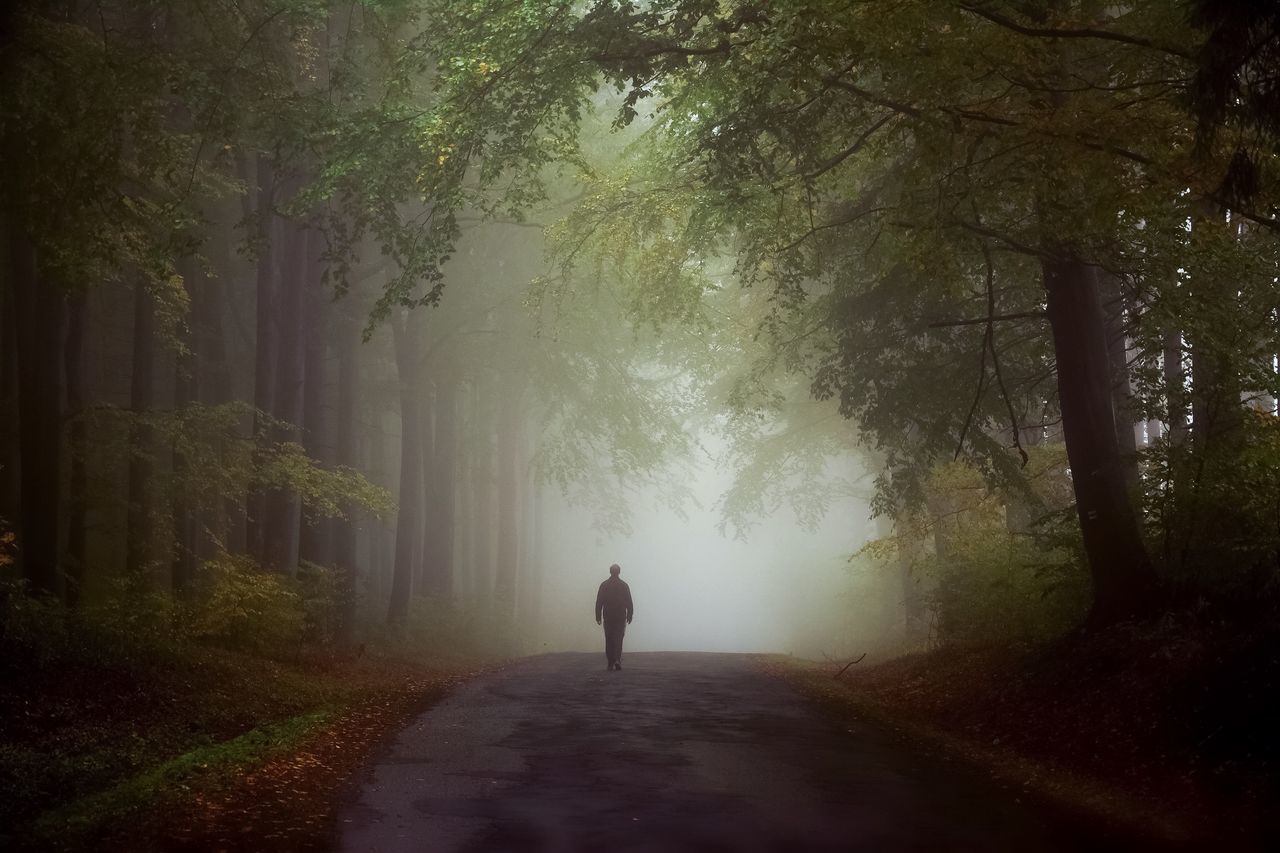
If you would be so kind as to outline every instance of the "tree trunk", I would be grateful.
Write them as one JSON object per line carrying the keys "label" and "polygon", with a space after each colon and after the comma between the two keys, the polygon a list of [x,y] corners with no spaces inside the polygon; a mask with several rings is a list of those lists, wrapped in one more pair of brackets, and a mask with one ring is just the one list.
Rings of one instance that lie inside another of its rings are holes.
{"label": "tree trunk", "polygon": [[[172,456],[173,471],[176,490],[173,496],[173,526],[174,552],[171,567],[170,587],[176,596],[183,597],[188,591],[195,574],[198,527],[197,508],[184,484],[190,477],[190,465],[180,447],[175,447]],[[176,412],[189,407],[199,399],[199,382],[196,340],[189,340],[185,352],[179,354],[174,367],[173,405]],[[187,258],[179,265],[189,298],[194,338],[199,336],[199,325],[202,320],[204,294],[199,271],[192,259]]]}
{"label": "tree trunk", "polygon": [[396,531],[395,554],[387,621],[392,625],[402,624],[407,618],[415,566],[414,561],[419,552],[422,533],[422,419],[418,370],[420,356],[415,318],[393,324],[396,363],[399,375],[401,420],[401,442],[399,506]]}
{"label": "tree trunk", "polygon": [[87,306],[87,294],[78,292],[68,298],[67,332],[64,352],[66,379],[68,427],[69,487],[67,503],[68,516],[68,537],[65,562],[65,600],[71,607],[80,601],[87,564],[87,524],[88,496],[87,457],[88,449],[86,417],[86,367],[84,352]]}
{"label": "tree trunk", "polygon": [[126,570],[135,582],[143,582],[151,568],[152,523],[154,508],[155,445],[153,428],[147,421],[155,406],[154,372],[155,364],[155,312],[154,301],[145,284],[139,280],[135,286],[130,407],[133,420],[130,428],[126,536]]}
{"label": "tree trunk", "polygon": [[519,554],[520,524],[518,515],[519,497],[519,448],[522,436],[520,425],[520,405],[519,394],[513,390],[502,394],[497,431],[498,452],[497,459],[497,558],[494,597],[502,615],[509,618],[514,615]]}
{"label": "tree trunk", "polygon": [[1096,269],[1077,259],[1043,259],[1042,264],[1049,316],[1053,337],[1063,429],[1084,545],[1093,584],[1092,622],[1102,625],[1151,611],[1156,578],[1143,542],[1125,477],[1117,439],[1106,331]]}
{"label": "tree trunk", "polygon": [[453,593],[453,564],[455,541],[455,511],[457,496],[456,460],[457,448],[457,380],[451,372],[443,371],[435,383],[434,428],[433,433],[431,470],[432,474],[430,511],[428,517],[426,582],[428,594],[441,598],[450,598]]}
{"label": "tree trunk", "polygon": [[[359,374],[360,328],[352,306],[346,305],[335,331],[337,369],[334,462],[354,469],[359,467],[356,418]],[[342,602],[338,633],[340,641],[348,644],[353,636],[358,610],[359,591],[358,532],[356,510],[349,501],[343,504],[343,517],[333,521],[332,548],[333,563],[338,571]]]}
{"label": "tree trunk", "polygon": [[[329,339],[329,300],[322,284],[323,268],[320,256],[321,242],[319,234],[312,234],[309,250],[309,261],[312,266],[305,296],[305,344],[304,389],[302,413],[303,443],[310,458],[332,466],[333,458],[326,405],[330,391],[328,380],[326,343]],[[300,559],[319,565],[327,566],[333,563],[332,545],[334,520],[310,518],[302,526],[299,547]]]}
{"label": "tree trunk", "polygon": [[420,531],[415,552],[413,590],[416,596],[427,596],[431,592],[427,580],[436,544],[432,538],[433,517],[432,512],[438,497],[438,488],[432,467],[434,459],[434,393],[426,380],[425,364],[419,372],[417,387],[421,402],[420,407],[421,428],[420,443],[421,480],[422,485]]}
{"label": "tree trunk", "polygon": [[[282,222],[283,247],[274,322],[276,349],[273,374],[272,411],[276,421],[271,437],[274,443],[299,443],[300,425],[303,419],[305,354],[305,299],[314,265],[310,259],[308,230],[297,220]],[[267,491],[267,529],[262,531],[264,564],[270,570],[292,575],[298,566],[301,511],[299,496],[289,488],[273,487]]]}
{"label": "tree trunk", "polygon": [[907,643],[916,644],[927,638],[928,626],[922,575],[918,567],[922,549],[921,532],[916,529],[914,516],[903,516],[895,520],[898,570],[901,587],[904,639]]}
{"label": "tree trunk", "polygon": [[487,606],[492,604],[495,580],[495,538],[496,500],[495,442],[492,413],[487,384],[477,381],[473,386],[473,422],[470,428],[474,450],[473,461],[474,562],[471,580],[473,597]]}
{"label": "tree trunk", "polygon": [[9,272],[17,330],[16,341],[21,472],[21,513],[19,529],[19,552],[25,578],[33,592],[56,595],[59,583],[58,541],[59,537],[63,359],[62,338],[62,296],[52,283],[40,280],[35,247],[20,227],[10,221]]}
{"label": "tree trunk", "polygon": [[[210,255],[215,261],[213,276],[200,275],[196,288],[199,298],[193,298],[192,313],[198,376],[198,397],[201,402],[213,406],[222,406],[236,399],[228,359],[224,319],[227,303],[226,282],[237,273],[231,262],[232,250],[227,236],[232,226],[231,221],[216,221],[210,241]],[[211,532],[198,540],[198,558],[209,558],[223,548],[230,552],[245,551],[244,510],[237,496],[226,496],[213,510],[212,516],[203,526]],[[220,444],[219,455],[224,451]]]}
{"label": "tree trunk", "polygon": [[0,308],[0,530],[9,531],[14,529],[19,519],[21,500],[19,420],[17,354],[17,324],[11,283],[7,274],[2,280],[4,285],[0,294],[3,304]]}
{"label": "tree trunk", "polygon": [[1163,372],[1166,402],[1166,426],[1169,444],[1173,447],[1180,447],[1185,443],[1188,432],[1187,419],[1186,379],[1184,364],[1184,345],[1181,329],[1170,327],[1164,332],[1163,357]]}
{"label": "tree trunk", "polygon": [[461,394],[456,413],[463,417],[461,423],[467,437],[466,441],[458,442],[457,481],[457,526],[454,530],[453,577],[454,595],[469,599],[475,595],[476,555],[476,514],[475,461],[476,451],[474,430],[470,421],[471,410],[470,391]]}
{"label": "tree trunk", "polygon": [[[255,409],[253,433],[260,441],[267,429],[262,416],[273,411],[275,335],[273,303],[275,294],[275,261],[273,244],[276,236],[274,208],[275,178],[272,163],[266,156],[259,154],[256,164],[256,197],[252,212],[256,217],[256,292],[254,402]],[[249,552],[265,563],[265,534],[269,503],[266,493],[261,489],[253,489],[246,500],[246,539]]]}

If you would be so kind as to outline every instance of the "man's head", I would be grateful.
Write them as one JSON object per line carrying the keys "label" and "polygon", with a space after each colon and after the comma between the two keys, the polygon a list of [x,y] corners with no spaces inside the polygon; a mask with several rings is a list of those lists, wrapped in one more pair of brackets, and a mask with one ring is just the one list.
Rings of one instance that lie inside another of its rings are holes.
{"label": "man's head", "polygon": [[609,567],[609,572],[611,576],[616,577],[619,575],[621,570],[619,564],[614,564]]}

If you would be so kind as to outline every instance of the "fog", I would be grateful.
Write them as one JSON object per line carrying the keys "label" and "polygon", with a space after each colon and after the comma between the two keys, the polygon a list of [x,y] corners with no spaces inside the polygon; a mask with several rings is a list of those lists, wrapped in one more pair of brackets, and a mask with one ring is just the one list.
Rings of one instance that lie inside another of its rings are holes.
{"label": "fog", "polygon": [[822,652],[836,654],[853,571],[848,559],[870,536],[867,505],[853,499],[833,506],[817,529],[805,530],[791,512],[783,509],[739,537],[722,531],[716,504],[733,475],[706,462],[691,467],[692,492],[697,501],[680,517],[653,494],[642,492],[629,496],[632,531],[625,535],[594,530],[591,511],[551,498],[544,535],[544,611],[540,617],[538,643],[545,650],[596,649],[599,631],[591,618],[596,586],[606,577],[609,564],[618,563],[635,599],[636,619],[628,629],[626,648],[633,651],[676,650],[795,653],[816,657]]}

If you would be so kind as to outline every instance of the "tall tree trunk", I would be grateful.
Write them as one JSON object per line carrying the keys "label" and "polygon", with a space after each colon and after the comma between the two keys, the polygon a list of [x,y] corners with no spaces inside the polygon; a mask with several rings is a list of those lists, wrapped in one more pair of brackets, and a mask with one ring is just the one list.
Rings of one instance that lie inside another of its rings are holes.
{"label": "tall tree trunk", "polygon": [[18,386],[17,323],[10,276],[6,275],[1,280],[4,286],[0,290],[0,403],[0,530],[13,530],[19,519],[21,500]]}
{"label": "tall tree trunk", "polygon": [[87,461],[88,445],[85,419],[87,406],[86,381],[86,365],[84,353],[87,307],[87,294],[78,292],[68,297],[67,329],[64,353],[66,377],[68,427],[69,485],[67,502],[68,520],[68,536],[65,561],[65,599],[72,607],[80,601],[87,564],[87,530],[88,492]]}
{"label": "tall tree trunk", "polygon": [[[199,522],[197,508],[184,484],[191,477],[190,465],[180,446],[174,448],[172,456],[173,471],[176,488],[173,498],[173,528],[174,552],[171,567],[170,583],[175,596],[186,596],[195,574]],[[176,412],[189,407],[199,399],[199,383],[197,346],[204,310],[202,304],[204,296],[200,272],[192,259],[186,258],[180,263],[180,272],[185,283],[191,306],[190,314],[194,329],[185,349],[175,361],[173,403]]]}
{"label": "tall tree trunk", "polygon": [[420,440],[421,481],[422,485],[420,532],[415,551],[413,589],[415,596],[427,596],[431,592],[427,579],[436,544],[432,538],[433,519],[432,514],[437,497],[437,488],[432,467],[434,459],[434,393],[426,379],[425,364],[419,372],[418,392],[420,396],[421,433]]}
{"label": "tall tree trunk", "polygon": [[419,332],[416,324],[420,319],[411,317],[393,324],[395,354],[400,386],[401,439],[399,507],[396,530],[395,555],[387,621],[393,625],[402,624],[407,618],[415,567],[414,560],[420,553],[423,517],[422,506],[422,414],[419,377],[420,349],[417,345]]}
{"label": "tall tree trunk", "polygon": [[523,610],[521,618],[529,638],[536,639],[541,635],[543,611],[543,595],[544,567],[542,555],[542,546],[544,531],[545,504],[536,476],[531,472],[526,475],[526,485],[523,512],[527,520],[521,580]]}
{"label": "tall tree trunk", "polygon": [[[267,431],[262,415],[272,413],[275,385],[274,378],[275,330],[273,306],[276,280],[274,244],[277,234],[275,213],[275,178],[273,165],[266,155],[259,154],[256,161],[255,182],[255,199],[252,209],[256,224],[255,240],[257,256],[255,297],[256,301],[254,395],[255,413],[253,427],[253,435],[260,441]],[[269,503],[266,493],[261,489],[253,489],[246,500],[246,539],[249,552],[261,561],[265,561],[265,535]]]}
{"label": "tall tree trunk", "polygon": [[455,595],[468,599],[475,597],[476,553],[476,473],[476,458],[475,436],[470,419],[472,413],[470,387],[465,387],[460,395],[457,411],[467,436],[466,441],[458,442],[457,483],[457,522],[453,543],[453,586]]}
{"label": "tall tree trunk", "polygon": [[473,424],[470,430],[474,449],[473,509],[474,563],[471,579],[473,596],[487,606],[492,605],[495,580],[495,493],[496,489],[495,448],[492,409],[488,396],[489,385],[478,381],[474,387],[474,398]]}
{"label": "tall tree trunk", "polygon": [[1148,612],[1154,605],[1155,576],[1143,542],[1125,477],[1117,436],[1105,324],[1096,269],[1074,258],[1045,258],[1042,265],[1056,360],[1063,430],[1086,554],[1093,585],[1092,621],[1099,625]]}
{"label": "tall tree trunk", "polygon": [[8,269],[17,329],[16,341],[21,469],[21,513],[19,529],[19,551],[25,577],[34,592],[56,595],[60,581],[58,552],[60,510],[63,349],[63,300],[55,285],[39,278],[36,249],[21,227],[9,222]]}
{"label": "tall tree trunk", "polygon": [[922,531],[918,529],[918,517],[902,512],[894,523],[899,581],[902,605],[904,640],[912,645],[927,639],[928,625],[922,574],[919,567],[922,550]]}
{"label": "tall tree trunk", "polygon": [[[310,276],[315,267],[310,258],[308,230],[299,221],[290,220],[283,223],[283,248],[278,292],[279,298],[275,305],[275,342],[277,346],[274,369],[273,414],[277,422],[271,436],[274,443],[299,443],[300,425],[303,419],[305,352],[305,299]],[[275,487],[268,491],[267,529],[262,532],[264,547],[264,565],[272,570],[292,575],[298,564],[301,509],[299,496],[290,489]]]}
{"label": "tall tree trunk", "polygon": [[[359,375],[360,330],[353,306],[346,305],[341,308],[335,332],[337,362],[334,463],[355,469],[359,467],[356,417]],[[333,563],[338,571],[342,601],[338,633],[340,641],[348,644],[353,637],[359,602],[359,573],[357,511],[349,500],[343,503],[343,517],[334,520],[332,538]]]}
{"label": "tall tree trunk", "polygon": [[457,496],[456,458],[457,450],[457,380],[451,370],[441,370],[435,384],[433,417],[434,425],[432,446],[430,504],[428,517],[426,581],[428,594],[441,598],[450,598],[453,593],[453,566],[455,542],[455,511]]}
{"label": "tall tree trunk", "polygon": [[[369,524],[366,540],[367,552],[367,584],[369,597],[380,605],[384,605],[389,588],[390,566],[394,559],[396,529],[384,519],[378,518]],[[378,414],[367,434],[367,468],[373,475],[375,482],[388,483],[391,479],[388,444],[384,430],[383,418]]]}
{"label": "tall tree trunk", "polygon": [[[206,405],[221,406],[232,402],[235,398],[227,350],[224,319],[227,308],[227,283],[236,273],[232,260],[232,248],[228,237],[232,224],[227,216],[216,220],[209,242],[210,257],[214,260],[213,275],[199,275],[192,310],[197,368],[199,400]],[[238,496],[227,496],[212,509],[211,517],[202,525],[210,533],[198,539],[198,558],[209,558],[222,549],[232,552],[245,552],[244,510]],[[225,451],[220,443],[219,456]]]}
{"label": "tall tree trunk", "polygon": [[1171,324],[1165,331],[1163,337],[1163,372],[1166,406],[1166,415],[1165,420],[1169,444],[1174,447],[1180,447],[1185,443],[1188,432],[1187,419],[1188,414],[1184,360],[1184,343],[1181,329],[1176,327]]}
{"label": "tall tree trunk", "polygon": [[520,523],[518,515],[519,499],[519,449],[522,437],[520,418],[520,395],[513,389],[501,396],[497,429],[498,452],[497,457],[497,560],[494,593],[495,601],[502,615],[509,618],[514,616],[519,555]]}
{"label": "tall tree trunk", "polygon": [[126,570],[135,582],[143,582],[152,567],[152,524],[154,508],[155,444],[154,429],[148,422],[155,406],[154,372],[155,366],[155,311],[154,300],[143,281],[135,284],[130,405],[133,420],[130,427],[126,537]]}
{"label": "tall tree trunk", "polygon": [[[326,291],[322,286],[323,268],[320,256],[322,239],[316,233],[309,242],[309,262],[313,265],[305,296],[305,378],[302,415],[303,443],[310,457],[327,465],[333,465],[333,449],[331,445],[327,407],[330,390],[327,367],[327,342],[329,338],[329,302]],[[300,558],[315,564],[327,566],[333,563],[332,545],[334,526],[333,520],[312,518],[302,526],[299,548]]]}

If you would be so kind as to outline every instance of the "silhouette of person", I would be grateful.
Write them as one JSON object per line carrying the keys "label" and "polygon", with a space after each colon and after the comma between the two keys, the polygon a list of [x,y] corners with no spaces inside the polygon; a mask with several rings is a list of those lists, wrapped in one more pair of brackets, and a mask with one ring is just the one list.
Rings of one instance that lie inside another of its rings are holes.
{"label": "silhouette of person", "polygon": [[607,670],[622,670],[620,660],[626,624],[631,624],[634,608],[629,586],[620,579],[620,565],[612,564],[609,570],[611,576],[600,585],[595,604],[595,617],[598,625],[603,624],[605,635]]}

